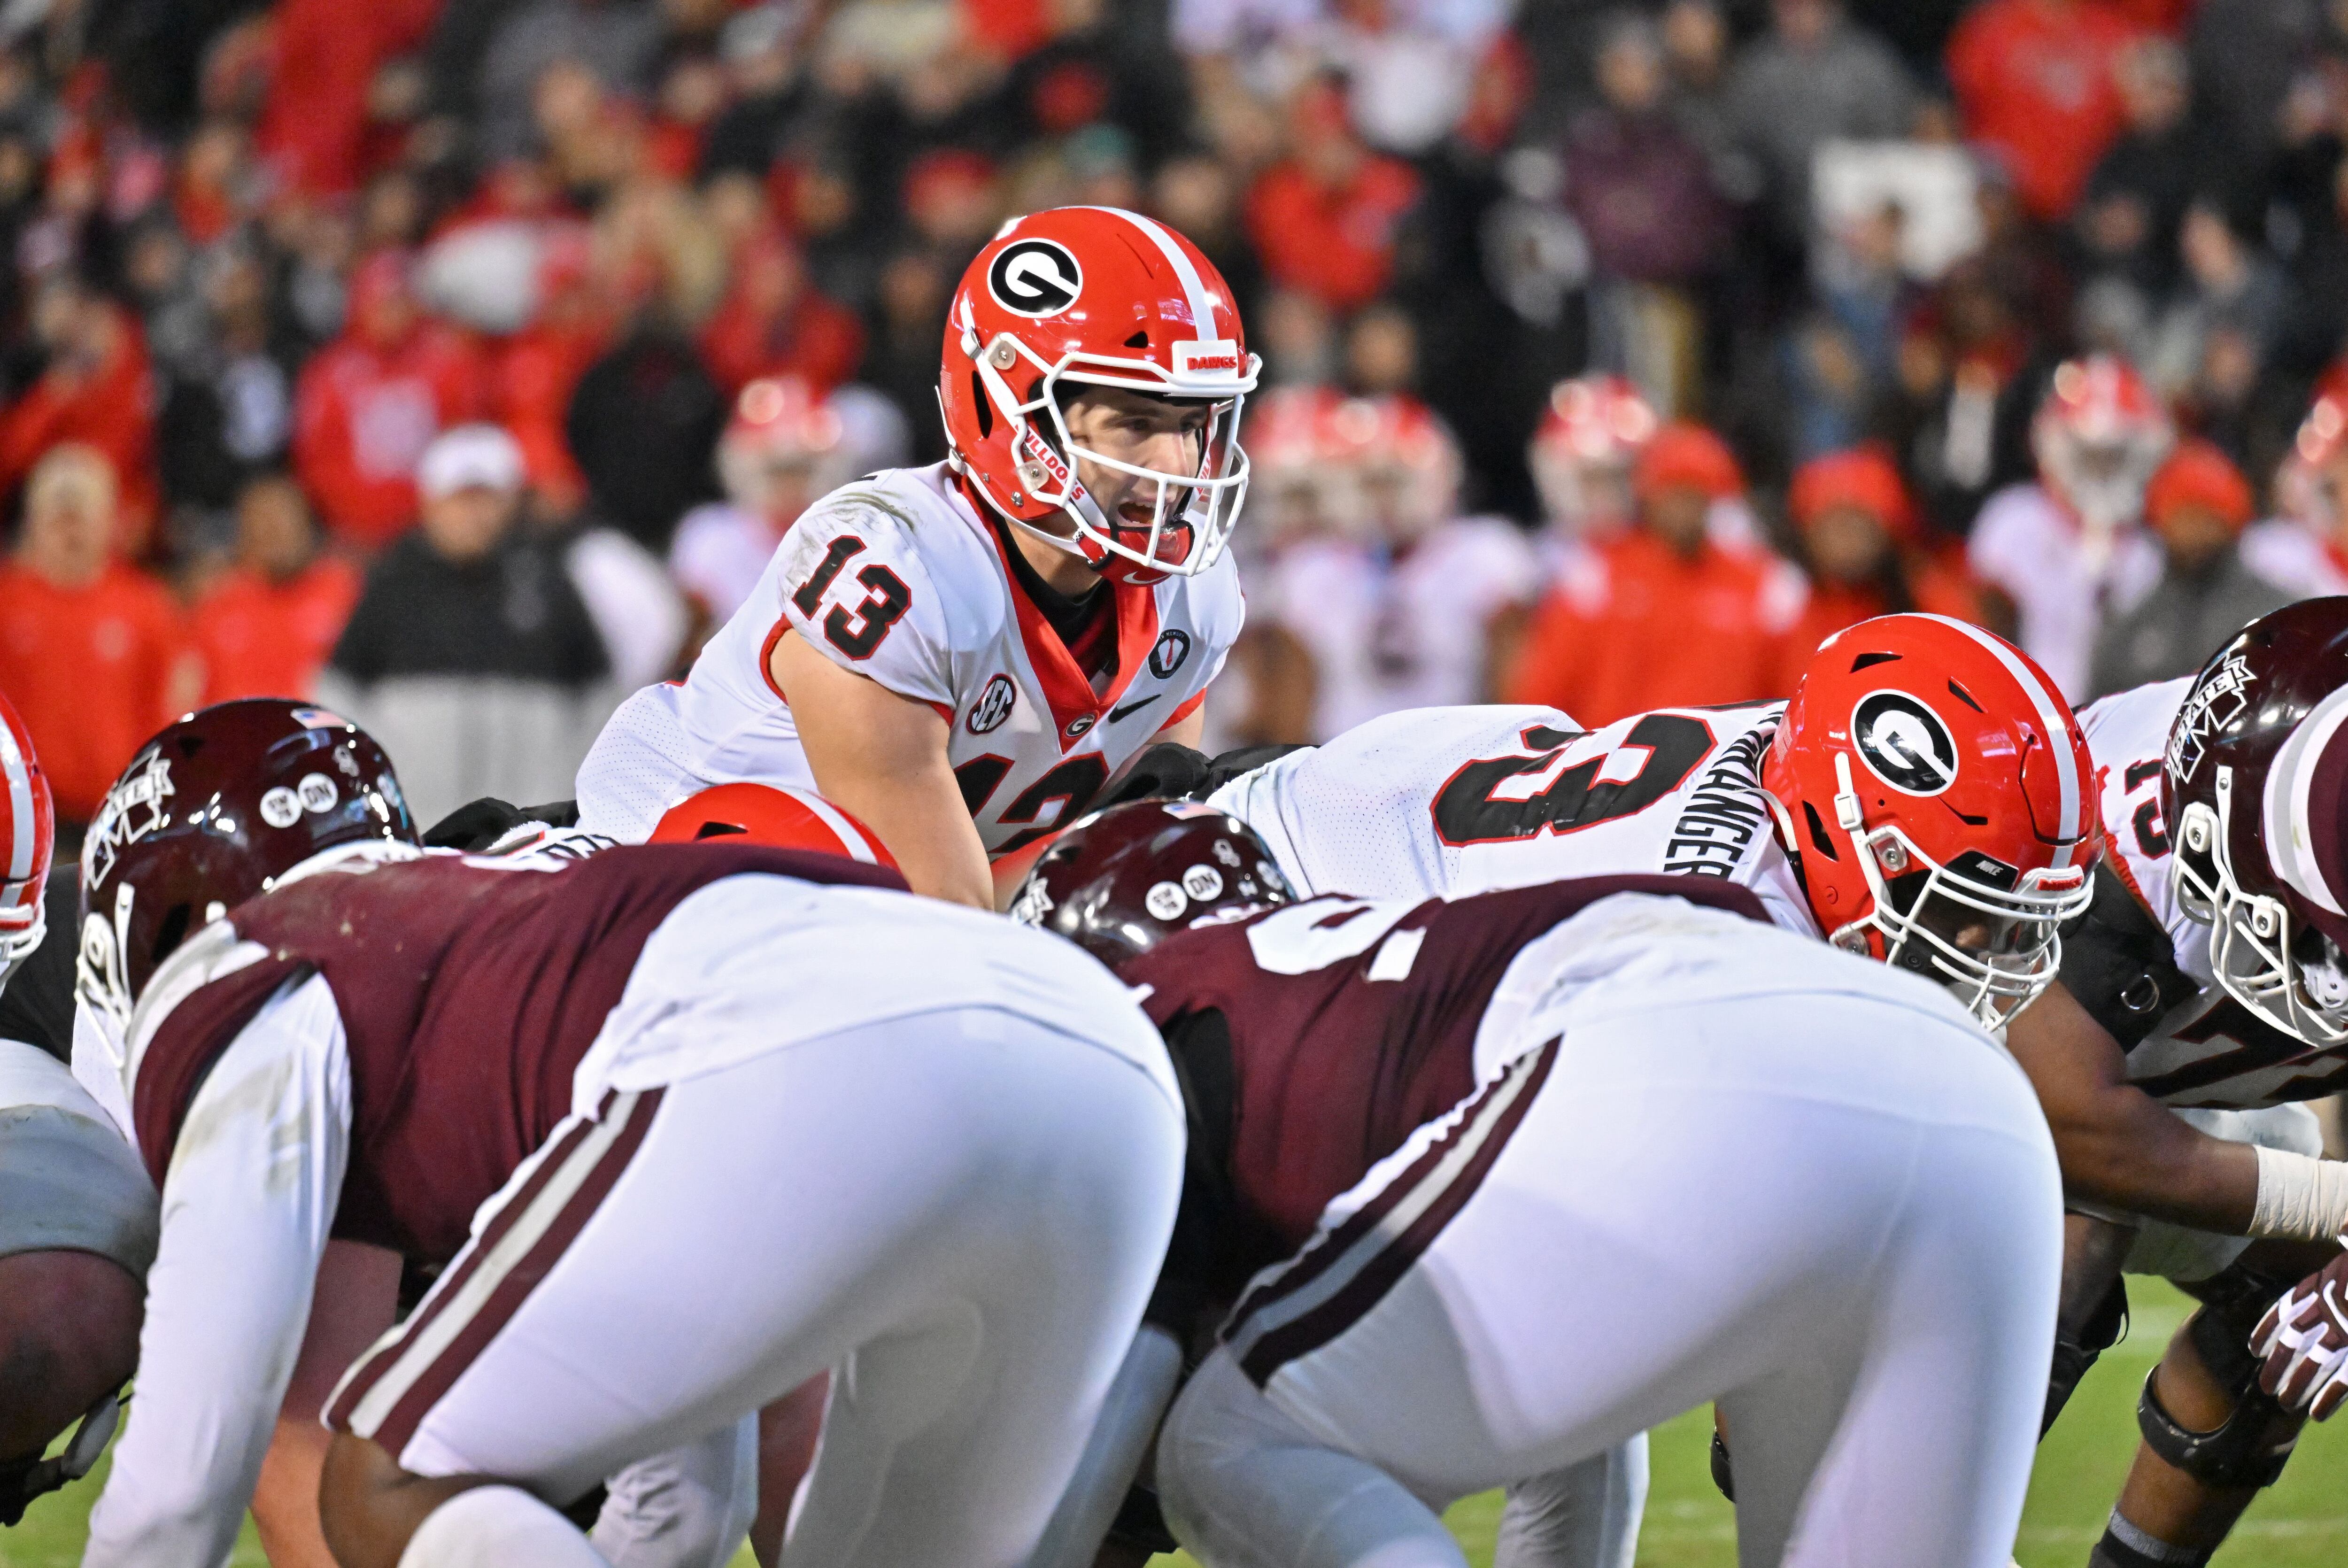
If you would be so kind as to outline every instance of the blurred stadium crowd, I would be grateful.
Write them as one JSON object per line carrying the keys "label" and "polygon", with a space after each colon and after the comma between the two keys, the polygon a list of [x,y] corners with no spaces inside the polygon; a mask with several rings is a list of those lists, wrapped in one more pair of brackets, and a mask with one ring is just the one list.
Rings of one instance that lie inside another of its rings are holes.
{"label": "blurred stadium crowd", "polygon": [[1591,723],[1652,706],[1782,695],[1818,637],[1865,614],[1913,607],[1972,617],[2018,635],[2076,698],[2189,669],[2233,626],[2290,598],[2348,587],[2348,9],[2337,0],[9,0],[0,6],[0,469],[13,534],[0,578],[0,685],[26,715],[67,818],[85,819],[141,737],[198,699],[314,692],[385,740],[425,816],[475,795],[554,799],[619,694],[676,671],[748,591],[779,532],[824,489],[870,468],[943,457],[933,397],[943,304],[963,264],[1008,213],[1078,201],[1148,210],[1194,238],[1231,281],[1268,375],[1241,427],[1257,474],[1240,539],[1251,624],[1209,714],[1220,742],[1320,738],[1390,707],[1497,696],[1555,702]]}

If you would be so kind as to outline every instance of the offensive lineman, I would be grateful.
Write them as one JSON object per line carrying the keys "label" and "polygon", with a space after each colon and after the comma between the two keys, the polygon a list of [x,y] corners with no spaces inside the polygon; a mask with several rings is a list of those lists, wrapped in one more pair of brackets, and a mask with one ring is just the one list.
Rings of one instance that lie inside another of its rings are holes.
{"label": "offensive lineman", "polygon": [[[141,1156],[167,1195],[141,1347],[140,1408],[93,1520],[88,1563],[218,1561],[232,1538],[300,1334],[321,1249],[336,1233],[453,1260],[420,1308],[351,1371],[335,1397],[324,1503],[327,1540],[346,1564],[603,1562],[551,1508],[629,1462],[726,1428],[829,1365],[852,1367],[792,1533],[794,1562],[1013,1563],[1035,1537],[1140,1310],[1171,1219],[1180,1159],[1179,1104],[1159,1046],[1125,995],[1092,963],[992,921],[889,892],[886,871],[758,847],[648,845],[574,860],[422,855],[396,840],[397,795],[354,748],[303,732],[319,782],[265,789],[255,752],[197,715],[164,733],[117,789],[141,788],[91,889],[118,940],[87,932],[85,959],[132,1026],[125,1076]],[[271,891],[206,924],[197,917],[223,854],[257,865]],[[922,946],[921,966],[856,980],[906,939]],[[346,812],[376,830],[310,852]],[[819,1206],[738,1197],[823,1190]]]}
{"label": "offensive lineman", "polygon": [[[1725,879],[1750,889],[1780,928],[1879,957],[1950,986],[1992,1026],[2054,977],[2055,923],[2085,908],[2096,830],[2089,762],[2068,707],[2029,658],[1978,627],[1912,614],[1867,621],[1828,640],[1813,658],[1794,703],[1649,712],[1588,733],[1555,709],[1498,707],[1416,710],[1371,722],[1319,748],[1294,752],[1216,789],[1209,802],[1251,824],[1298,891],[1416,899],[1618,872],[1680,872]],[[1626,1564],[1632,1559],[1645,1479],[1643,1442],[1621,1453],[1512,1492],[1501,1539],[1504,1563]]]}
{"label": "offensive lineman", "polygon": [[[52,877],[53,810],[49,789],[22,721],[0,698],[0,1525],[14,1525],[36,1499],[87,1473],[116,1428],[118,1391],[130,1376],[136,1354],[141,1283],[154,1256],[158,1222],[155,1190],[112,1119],[76,1083],[69,1070],[74,876],[68,869]],[[73,1439],[57,1459],[42,1459],[54,1438],[78,1420]]]}
{"label": "offensive lineman", "polygon": [[1244,499],[1249,465],[1236,440],[1241,405],[1259,371],[1223,279],[1193,244],[1152,220],[1117,209],[1066,207],[1013,220],[973,261],[950,305],[938,387],[951,455],[942,465],[871,474],[823,500],[793,525],[747,602],[711,640],[685,683],[643,689],[616,712],[578,774],[582,827],[637,842],[675,800],[709,784],[746,780],[812,788],[873,827],[919,892],[992,909],[996,891],[990,867],[1080,816],[1128,759],[1155,738],[1196,745],[1203,695],[1239,632],[1243,608],[1225,546]]}
{"label": "offensive lineman", "polygon": [[2025,1082],[1943,990],[1772,929],[1751,890],[1721,878],[1601,876],[1444,899],[1288,899],[1262,841],[1214,808],[1146,800],[1104,811],[1054,844],[1022,889],[1019,912],[1088,947],[1135,985],[1177,1058],[1192,1122],[1190,1179],[1153,1317],[1181,1334],[1186,1296],[1238,1307],[1159,1434],[1158,1480],[1177,1533],[1212,1568],[1465,1568],[1437,1511],[1454,1498],[1581,1460],[1705,1398],[1716,1398],[1759,1457],[1738,1498],[1744,1563],[2003,1564],[2030,1468],[2056,1290],[2060,1201],[2051,1147]]}

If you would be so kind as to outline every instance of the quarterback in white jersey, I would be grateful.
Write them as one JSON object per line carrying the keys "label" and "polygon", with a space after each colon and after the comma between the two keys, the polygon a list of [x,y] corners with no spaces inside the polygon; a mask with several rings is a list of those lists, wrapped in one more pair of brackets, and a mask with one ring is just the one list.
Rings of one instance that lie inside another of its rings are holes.
{"label": "quarterback in white jersey", "polygon": [[994,901],[994,865],[1076,819],[1147,740],[1197,741],[1201,696],[1238,633],[1243,611],[1226,545],[1249,481],[1237,424],[1261,361],[1247,351],[1228,286],[1197,247],[1145,216],[1110,208],[1064,208],[1012,220],[971,263],[949,306],[938,387],[951,458],[934,469],[883,470],[829,496],[796,521],[748,599],[710,644],[683,686],[641,692],[615,715],[578,775],[582,826],[622,839],[640,839],[679,797],[723,782],[813,787],[873,828],[918,892],[978,905]]}
{"label": "quarterback in white jersey", "polygon": [[1113,583],[1115,676],[1096,686],[1038,607],[996,531],[964,494],[946,464],[870,475],[823,499],[788,531],[743,607],[713,636],[686,680],[642,689],[614,717],[579,775],[582,827],[637,842],[680,797],[719,783],[749,782],[812,789],[817,783],[794,713],[769,669],[777,643],[789,632],[843,668],[934,710],[949,726],[945,752],[964,804],[990,858],[1015,850],[1078,815],[1128,756],[1197,711],[1243,617],[1233,567],[1228,557],[1205,573],[1146,585]]}

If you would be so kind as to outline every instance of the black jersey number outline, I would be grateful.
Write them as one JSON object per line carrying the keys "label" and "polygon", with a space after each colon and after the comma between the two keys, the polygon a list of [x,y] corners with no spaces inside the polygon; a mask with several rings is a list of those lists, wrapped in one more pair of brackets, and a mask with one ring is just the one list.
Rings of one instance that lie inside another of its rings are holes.
{"label": "black jersey number outline", "polygon": [[[1463,765],[1437,791],[1430,808],[1438,840],[1451,847],[1532,838],[1545,830],[1560,835],[1637,814],[1673,791],[1714,748],[1715,736],[1708,723],[1685,713],[1651,713],[1641,717],[1613,750],[1599,753],[1565,769],[1547,789],[1524,799],[1496,799],[1495,793],[1507,780],[1544,771],[1586,733],[1535,725],[1521,732],[1520,742],[1531,755],[1478,759]],[[1598,780],[1608,759],[1619,750],[1644,750],[1638,772],[1627,780]]]}
{"label": "black jersey number outline", "polygon": [[[1056,801],[1061,805],[1051,822],[1017,833],[990,853],[997,858],[1047,836],[1076,820],[1108,779],[1107,761],[1097,753],[1086,753],[1061,762],[1036,779],[1005,807],[996,820],[1003,825],[1032,824],[1045,806]],[[965,762],[953,770],[965,807],[975,820],[1014,766],[1012,760],[990,753]]]}
{"label": "black jersey number outline", "polygon": [[[911,593],[901,578],[886,565],[875,562],[862,567],[854,579],[869,591],[865,599],[852,609],[836,605],[822,622],[826,640],[852,660],[861,661],[870,656],[911,605]],[[803,615],[813,616],[848,562],[867,548],[865,542],[852,534],[842,534],[833,540],[810,576],[792,595],[792,602]]]}
{"label": "black jersey number outline", "polygon": [[[2138,851],[2146,859],[2157,859],[2171,854],[2172,843],[2161,816],[2160,796],[2157,792],[2135,810],[2132,820]],[[2157,758],[2127,766],[2123,774],[2125,792],[2132,794],[2147,781],[2159,778],[2164,763]]]}

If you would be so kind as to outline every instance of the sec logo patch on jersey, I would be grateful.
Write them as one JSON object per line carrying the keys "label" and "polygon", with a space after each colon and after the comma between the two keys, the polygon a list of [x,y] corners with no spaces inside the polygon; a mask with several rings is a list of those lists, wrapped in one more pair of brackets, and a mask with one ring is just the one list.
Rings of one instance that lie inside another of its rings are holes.
{"label": "sec logo patch on jersey", "polygon": [[996,729],[1008,718],[1016,703],[1016,687],[1009,676],[998,673],[990,679],[969,712],[966,722],[971,734],[985,734]]}
{"label": "sec logo patch on jersey", "polygon": [[1065,312],[1076,304],[1083,286],[1082,270],[1071,250],[1055,241],[1038,238],[1021,241],[1007,247],[996,256],[987,271],[987,289],[996,303],[1014,314],[1045,319]]}
{"label": "sec logo patch on jersey", "polygon": [[1862,697],[1854,708],[1850,727],[1852,742],[1870,771],[1893,789],[1908,795],[1930,797],[1943,792],[1956,780],[1957,757],[1955,742],[1945,723],[1923,702],[1906,693],[1883,689]]}

